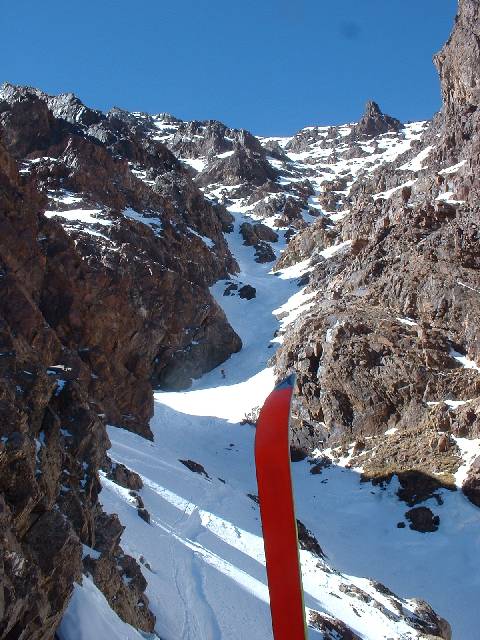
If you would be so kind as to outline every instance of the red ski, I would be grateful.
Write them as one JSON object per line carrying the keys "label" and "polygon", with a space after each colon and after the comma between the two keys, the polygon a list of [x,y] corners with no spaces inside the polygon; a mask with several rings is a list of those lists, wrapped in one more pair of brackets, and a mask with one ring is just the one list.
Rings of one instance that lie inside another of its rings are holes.
{"label": "red ski", "polygon": [[297,529],[291,478],[289,424],[290,408],[295,376],[292,375],[276,386],[265,402],[257,422],[255,444],[255,457],[260,509],[263,531],[273,633],[275,640],[306,640],[307,636],[301,572],[299,557]]}

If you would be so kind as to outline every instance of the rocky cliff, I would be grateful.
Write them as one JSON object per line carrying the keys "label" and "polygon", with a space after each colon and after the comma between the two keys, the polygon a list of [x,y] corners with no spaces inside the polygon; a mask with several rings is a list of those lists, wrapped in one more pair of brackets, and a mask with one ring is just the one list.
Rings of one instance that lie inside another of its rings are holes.
{"label": "rocky cliff", "polygon": [[71,94],[53,98],[35,90],[5,85],[0,92],[0,203],[1,425],[0,458],[2,577],[0,585],[0,635],[5,638],[52,638],[76,580],[87,569],[122,619],[145,631],[153,631],[154,619],[143,593],[146,583],[136,562],[124,554],[119,544],[123,528],[117,517],[104,515],[97,499],[100,488],[98,473],[101,466],[131,490],[139,488],[129,475],[126,480],[110,469],[105,422],[116,424],[150,437],[148,422],[152,412],[152,385],[174,388],[189,386],[191,379],[214,367],[242,346],[207,287],[236,268],[223,236],[231,218],[223,208],[208,202],[180,163],[163,144],[146,139],[122,111],[105,115],[87,108]]}
{"label": "rocky cliff", "polygon": [[[452,36],[435,59],[440,75],[444,105],[416,145],[367,176],[359,176],[349,189],[335,227],[328,218],[297,235],[282,259],[283,264],[314,256],[307,289],[316,302],[288,331],[276,359],[279,376],[293,369],[298,373],[297,445],[306,451],[314,446],[333,447],[335,456],[351,455],[350,465],[361,467],[367,477],[391,477],[392,473],[415,472],[419,486],[438,483],[455,488],[454,474],[464,465],[462,453],[465,440],[479,438],[480,350],[478,161],[479,157],[478,83],[479,79],[479,2],[462,0]],[[479,506],[478,460],[464,484],[464,492]],[[327,246],[332,246],[329,260],[319,255]],[[362,125],[362,135],[371,137],[377,133]],[[372,119],[371,103],[361,123]]]}

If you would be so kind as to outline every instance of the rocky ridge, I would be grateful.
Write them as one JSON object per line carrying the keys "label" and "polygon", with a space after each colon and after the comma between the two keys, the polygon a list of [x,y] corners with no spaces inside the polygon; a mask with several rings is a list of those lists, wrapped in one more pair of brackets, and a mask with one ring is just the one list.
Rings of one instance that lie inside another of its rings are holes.
{"label": "rocky ridge", "polygon": [[369,175],[361,175],[350,185],[333,224],[316,222],[293,239],[279,266],[309,259],[308,278],[309,310],[289,327],[275,361],[279,375],[296,370],[300,397],[296,411],[297,445],[307,453],[318,447],[328,449],[334,458],[362,471],[365,477],[390,479],[393,474],[416,470],[418,488],[428,486],[433,478],[448,488],[463,485],[466,495],[478,506],[478,460],[472,464],[480,434],[478,415],[480,386],[479,367],[480,324],[478,242],[478,73],[479,2],[462,1],[451,38],[434,60],[440,73],[444,106],[430,126],[424,127],[421,140],[389,163],[374,169]]}

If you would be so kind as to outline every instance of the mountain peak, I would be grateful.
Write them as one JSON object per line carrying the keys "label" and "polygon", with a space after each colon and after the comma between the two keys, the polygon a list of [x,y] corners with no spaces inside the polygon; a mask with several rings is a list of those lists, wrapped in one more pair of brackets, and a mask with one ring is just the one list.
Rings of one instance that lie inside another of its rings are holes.
{"label": "mountain peak", "polygon": [[378,104],[372,100],[368,100],[366,104],[364,113],[358,124],[353,127],[351,135],[352,139],[371,137],[392,131],[398,131],[402,125],[401,121],[393,117],[383,113]]}
{"label": "mountain peak", "polygon": [[383,114],[379,106],[376,102],[372,100],[369,100],[366,102],[364,116],[368,116],[373,117],[378,116],[382,116]]}

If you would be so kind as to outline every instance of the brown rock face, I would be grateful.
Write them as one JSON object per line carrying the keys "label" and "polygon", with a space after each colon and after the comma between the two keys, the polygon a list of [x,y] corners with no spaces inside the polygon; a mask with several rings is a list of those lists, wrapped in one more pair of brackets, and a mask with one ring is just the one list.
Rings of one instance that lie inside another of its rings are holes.
{"label": "brown rock face", "polygon": [[274,242],[278,242],[278,234],[269,227],[261,223],[252,224],[245,222],[240,226],[240,231],[244,239],[244,243],[248,246],[256,246],[261,241]]}
{"label": "brown rock face", "polygon": [[480,65],[480,46],[479,42],[480,30],[480,7],[477,0],[460,0],[459,9],[452,35],[441,51],[434,58],[440,76],[444,107],[445,111],[449,114],[459,114],[468,109],[478,107],[480,103],[480,88],[478,84],[478,76]]}
{"label": "brown rock face", "polygon": [[465,494],[472,503],[480,507],[480,457],[477,457],[470,469],[466,480],[462,488]]}
{"label": "brown rock face", "polygon": [[[479,46],[480,2],[469,0],[459,2],[459,14],[451,37],[437,58],[445,104],[423,142],[392,165],[375,170],[369,178],[359,177],[349,192],[349,212],[335,229],[321,228],[320,221],[296,235],[280,260],[284,266],[312,256],[313,271],[309,275],[309,291],[318,293],[315,305],[289,329],[275,359],[280,378],[295,369],[300,396],[293,428],[305,445],[368,443],[354,458],[373,476],[416,469],[427,475],[441,474],[445,485],[451,484],[462,459],[452,436],[478,437],[480,425],[477,409],[480,393],[480,378],[476,369],[462,366],[463,357],[480,362],[480,289],[478,179],[480,162],[478,101],[480,81]],[[325,261],[317,259],[318,253],[337,238],[351,241],[349,248]],[[353,133],[365,135],[380,116],[376,105],[369,105],[365,117]],[[479,477],[475,466],[465,486],[465,493],[477,504]],[[421,170],[408,169],[408,163],[426,146],[426,163]],[[384,131],[399,125],[383,121]],[[381,197],[377,196],[397,186],[397,192]],[[394,428],[398,433],[384,434]]]}
{"label": "brown rock face", "polygon": [[[222,203],[241,196],[259,217],[278,215],[277,224],[303,229],[305,212],[319,219],[294,237],[279,267],[312,257],[313,270],[308,276],[310,292],[317,292],[314,306],[289,331],[275,360],[279,376],[296,369],[299,389],[292,442],[298,459],[320,444],[338,445],[338,456],[353,444],[353,459],[377,482],[399,475],[399,497],[408,502],[411,524],[428,531],[437,526],[433,513],[417,504],[429,498],[441,500],[439,489],[450,485],[461,460],[455,437],[480,437],[480,380],[477,369],[462,366],[462,357],[480,362],[479,241],[480,154],[479,133],[480,6],[478,0],[459,0],[459,14],[451,38],[436,58],[445,106],[421,144],[395,163],[356,180],[348,170],[338,177],[328,166],[316,204],[333,213],[346,206],[350,213],[336,226],[310,205],[316,170],[290,161],[278,142],[265,142],[216,122],[183,123],[169,116],[162,121],[173,130],[167,148],[152,117],[115,109],[106,114],[87,108],[74,95],[49,96],[37,90],[4,85],[0,91],[0,627],[2,639],[51,640],[67,604],[75,581],[88,571],[113,608],[127,622],[150,634],[155,622],[145,595],[145,578],[134,560],[123,553],[120,543],[123,528],[117,517],[105,514],[99,505],[99,468],[134,495],[143,526],[149,526],[149,515],[138,493],[142,479],[124,467],[108,462],[105,422],[115,423],[151,438],[152,386],[180,390],[242,346],[207,287],[238,270],[222,234],[232,229],[232,218],[224,207],[204,197],[201,187],[214,192],[219,183]],[[364,141],[379,149],[372,137],[399,131],[400,123],[371,102],[346,141],[341,127],[309,127],[293,137],[284,150],[298,152],[315,147],[325,150],[329,162],[365,156]],[[420,601],[413,622],[426,637],[451,638],[449,626]],[[262,261],[272,259],[275,235],[262,225],[251,225],[243,233]],[[339,621],[319,613],[313,621],[326,637],[356,639],[355,632]],[[471,501],[480,506],[479,459],[471,467],[463,489]],[[433,147],[423,169],[400,169],[428,145]],[[321,546],[302,524],[298,526],[303,545],[321,556]],[[226,289],[250,300],[257,294],[251,285],[230,284]],[[328,260],[319,254],[343,240],[352,242]],[[372,596],[350,585],[344,594],[364,601]],[[207,163],[200,173],[174,156]],[[207,471],[193,460],[182,461],[188,468],[207,477]],[[311,471],[318,475],[327,462],[318,462]],[[382,193],[397,187],[391,198]]]}
{"label": "brown rock face", "polygon": [[206,185],[212,183],[220,183],[230,185],[235,185],[246,183],[250,185],[260,186],[264,184],[269,180],[275,180],[276,176],[276,172],[262,155],[260,155],[243,148],[238,148],[231,156],[213,161],[209,166],[208,171],[204,172],[198,182],[200,186]]}
{"label": "brown rock face", "polygon": [[[119,615],[127,622],[150,633],[155,621],[144,592],[146,583],[135,560],[125,555],[119,544],[122,527],[118,520],[103,513],[98,502],[100,467],[108,468],[105,420],[151,437],[148,422],[152,412],[152,383],[183,388],[242,346],[207,287],[237,268],[221,233],[230,223],[228,212],[206,201],[185,170],[163,145],[142,137],[142,131],[130,125],[123,113],[103,114],[88,109],[74,96],[49,97],[38,91],[6,85],[0,92],[0,179],[0,544],[2,550],[0,588],[0,637],[46,640],[53,637],[81,569],[89,572]],[[141,478],[118,465],[110,471],[110,477],[133,490],[141,487]],[[82,544],[93,549],[82,565]],[[89,212],[86,218],[75,218],[75,208]],[[138,495],[139,512],[147,514]]]}
{"label": "brown rock face", "polygon": [[[148,424],[152,411],[152,383],[170,388],[187,388],[193,379],[221,363],[242,344],[206,287],[238,269],[226,246],[222,231],[228,222],[228,213],[207,201],[175,158],[162,144],[142,137],[142,132],[130,125],[128,117],[118,110],[106,116],[86,107],[71,94],[51,98],[38,91],[5,85],[0,93],[0,121],[11,152],[23,162],[24,173],[50,196],[49,208],[59,212],[57,221],[41,219],[39,229],[48,259],[39,301],[40,309],[65,346],[75,349],[93,373],[89,390],[108,421],[151,437]],[[97,211],[98,223],[65,222],[65,193],[73,193],[78,207]]]}
{"label": "brown rock face", "polygon": [[75,582],[81,575],[81,543],[94,546],[93,520],[98,509],[97,496],[99,491],[98,468],[108,443],[104,427],[89,402],[88,385],[90,373],[77,354],[64,347],[53,330],[47,325],[38,305],[45,272],[46,258],[37,240],[39,235],[38,212],[44,201],[34,189],[21,186],[15,163],[0,146],[0,271],[0,389],[1,434],[0,445],[0,546],[2,550],[2,607],[0,619],[1,637],[51,638],[59,622]]}
{"label": "brown rock face", "polygon": [[480,61],[480,6],[477,0],[460,0],[453,31],[448,41],[434,59],[440,76],[443,100],[442,120],[441,121],[443,142],[435,152],[439,161],[454,164],[465,159],[464,164],[457,173],[446,176],[446,190],[455,192],[459,200],[464,200],[471,206],[478,205],[478,198],[480,191],[479,169],[480,163],[479,135],[480,121],[479,107],[480,103],[479,73]]}
{"label": "brown rock face", "polygon": [[425,638],[433,640],[436,639],[451,640],[452,636],[452,631],[448,622],[436,614],[432,608],[424,601],[420,599],[414,599],[416,607],[415,612],[415,617],[410,619],[418,630],[425,634]]}
{"label": "brown rock face", "polygon": [[97,516],[95,523],[97,540],[96,547],[100,554],[86,554],[83,563],[84,572],[92,576],[95,583],[105,596],[111,607],[121,618],[140,630],[151,633],[154,629],[155,618],[148,606],[149,602],[144,593],[147,583],[137,562],[129,556],[124,554],[119,544],[120,537],[124,528],[119,521],[117,515],[107,515],[102,513]]}

